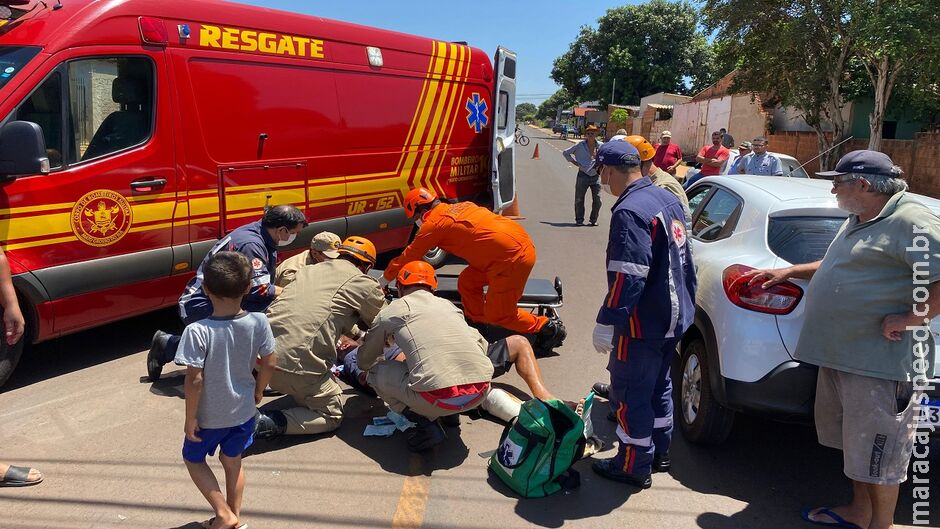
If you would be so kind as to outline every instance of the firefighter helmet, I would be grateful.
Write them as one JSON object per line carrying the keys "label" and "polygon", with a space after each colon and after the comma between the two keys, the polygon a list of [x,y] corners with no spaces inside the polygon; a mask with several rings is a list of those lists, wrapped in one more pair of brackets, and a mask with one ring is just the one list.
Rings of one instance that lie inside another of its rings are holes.
{"label": "firefighter helmet", "polygon": [[404,207],[407,218],[412,218],[415,214],[416,209],[421,206],[430,204],[438,198],[435,193],[422,187],[421,187],[410,190],[406,195],[404,202]]}
{"label": "firefighter helmet", "polygon": [[346,238],[337,250],[342,255],[348,255],[374,266],[376,262],[376,249],[373,243],[364,237],[355,236],[351,236]]}
{"label": "firefighter helmet", "polygon": [[422,260],[412,261],[406,264],[401,268],[397,277],[397,282],[399,286],[416,285],[425,285],[433,289],[437,288],[437,281],[434,268],[428,263]]}
{"label": "firefighter helmet", "polygon": [[642,136],[637,135],[626,136],[625,140],[634,146],[639,151],[640,159],[643,162],[650,160],[655,156],[656,151],[652,144]]}

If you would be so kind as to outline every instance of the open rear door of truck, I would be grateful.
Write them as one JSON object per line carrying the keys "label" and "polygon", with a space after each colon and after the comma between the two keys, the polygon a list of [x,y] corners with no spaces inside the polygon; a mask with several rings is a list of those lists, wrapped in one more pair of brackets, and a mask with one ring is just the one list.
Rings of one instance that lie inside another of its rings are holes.
{"label": "open rear door of truck", "polygon": [[502,47],[498,47],[494,60],[495,80],[495,89],[494,100],[496,108],[492,158],[491,185],[493,200],[493,210],[499,212],[512,203],[515,197],[515,176],[514,172],[515,158],[515,105],[516,83],[516,53]]}

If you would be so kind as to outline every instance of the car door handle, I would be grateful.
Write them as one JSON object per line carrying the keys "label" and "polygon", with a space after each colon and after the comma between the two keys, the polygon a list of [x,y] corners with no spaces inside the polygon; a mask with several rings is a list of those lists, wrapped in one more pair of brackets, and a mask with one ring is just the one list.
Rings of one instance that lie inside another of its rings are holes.
{"label": "car door handle", "polygon": [[136,192],[150,192],[159,190],[166,186],[167,182],[166,178],[147,178],[149,179],[133,181],[130,184],[131,189]]}

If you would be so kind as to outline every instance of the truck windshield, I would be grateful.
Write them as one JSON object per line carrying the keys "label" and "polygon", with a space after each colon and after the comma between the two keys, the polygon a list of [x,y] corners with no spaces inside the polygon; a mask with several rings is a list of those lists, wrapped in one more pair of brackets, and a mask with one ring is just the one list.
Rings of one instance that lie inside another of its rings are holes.
{"label": "truck windshield", "polygon": [[41,48],[29,46],[0,46],[0,90],[15,76],[21,71],[26,63],[37,55]]}

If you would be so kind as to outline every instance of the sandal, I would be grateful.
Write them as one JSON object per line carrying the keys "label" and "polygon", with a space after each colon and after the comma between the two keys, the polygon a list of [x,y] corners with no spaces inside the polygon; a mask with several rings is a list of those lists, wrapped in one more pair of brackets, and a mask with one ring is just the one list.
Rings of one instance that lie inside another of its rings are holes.
{"label": "sandal", "polygon": [[[216,517],[213,517],[203,522],[202,521],[200,525],[205,529],[209,529],[214,521]],[[243,524],[239,525],[230,529],[248,529],[248,523]]]}
{"label": "sandal", "polygon": [[43,481],[43,477],[41,473],[39,478],[35,480],[29,480],[29,474],[34,469],[27,467],[23,467],[10,465],[0,481],[0,487],[22,487],[36,485]]}
{"label": "sandal", "polygon": [[[861,529],[861,527],[856,524],[849,522],[828,508],[812,508],[801,511],[801,518],[806,521],[813,524],[830,527],[835,527],[847,529]],[[828,517],[833,521],[829,522],[818,520],[814,520],[810,518],[811,514],[820,515]]]}

